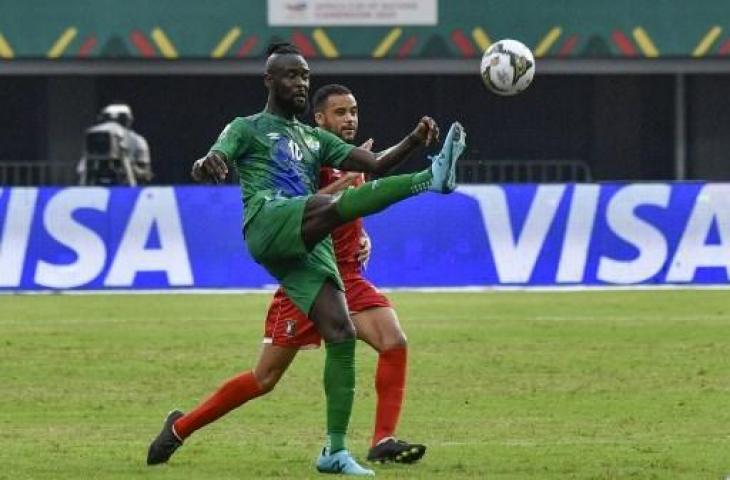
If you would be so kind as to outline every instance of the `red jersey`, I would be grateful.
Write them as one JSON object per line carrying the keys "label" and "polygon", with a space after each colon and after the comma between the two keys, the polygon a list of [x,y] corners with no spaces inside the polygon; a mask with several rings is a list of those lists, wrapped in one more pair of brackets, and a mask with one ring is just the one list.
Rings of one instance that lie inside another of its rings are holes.
{"label": "red jersey", "polygon": [[[361,265],[357,258],[360,248],[360,239],[363,234],[363,220],[359,218],[339,227],[332,232],[332,237],[336,259],[340,273],[344,277],[350,274],[361,274]],[[320,171],[320,189],[343,177],[347,172],[331,168],[322,168]],[[357,186],[364,183],[364,178],[361,174],[352,185]]]}

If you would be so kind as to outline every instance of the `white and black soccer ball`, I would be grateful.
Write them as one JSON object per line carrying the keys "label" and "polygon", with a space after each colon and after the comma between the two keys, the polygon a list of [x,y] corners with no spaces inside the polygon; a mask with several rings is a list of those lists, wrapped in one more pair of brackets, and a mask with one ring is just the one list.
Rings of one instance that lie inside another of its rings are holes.
{"label": "white and black soccer ball", "polygon": [[480,68],[482,79],[487,88],[496,94],[503,96],[515,95],[525,90],[532,82],[535,71],[535,61],[531,50],[521,42],[510,39],[505,39],[493,43],[483,54]]}

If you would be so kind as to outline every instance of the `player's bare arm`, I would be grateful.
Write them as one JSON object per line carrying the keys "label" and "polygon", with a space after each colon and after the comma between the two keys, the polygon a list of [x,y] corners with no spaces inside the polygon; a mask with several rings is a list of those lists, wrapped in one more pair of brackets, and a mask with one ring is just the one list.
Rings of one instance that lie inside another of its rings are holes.
{"label": "player's bare arm", "polygon": [[224,181],[228,173],[228,169],[224,153],[214,151],[203,157],[195,161],[192,167],[191,176],[196,182],[205,183],[220,183]]}
{"label": "player's bare arm", "polygon": [[339,167],[343,170],[366,172],[382,175],[403,161],[416,149],[424,146],[428,147],[436,143],[439,137],[439,127],[431,117],[423,116],[413,131],[397,144],[379,154],[375,154],[362,148],[355,148]]}
{"label": "player's bare arm", "polygon": [[349,172],[337,180],[318,190],[318,193],[325,194],[333,194],[338,192],[348,187],[354,183],[362,174],[358,172]]}

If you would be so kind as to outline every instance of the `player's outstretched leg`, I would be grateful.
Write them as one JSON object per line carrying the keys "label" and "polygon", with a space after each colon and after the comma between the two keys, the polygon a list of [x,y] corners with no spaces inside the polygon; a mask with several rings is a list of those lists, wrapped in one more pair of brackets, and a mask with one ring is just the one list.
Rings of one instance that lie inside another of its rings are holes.
{"label": "player's outstretched leg", "polygon": [[393,436],[382,440],[370,449],[367,457],[368,461],[380,463],[392,462],[401,463],[413,463],[421,459],[424,455],[426,451],[426,446],[421,444],[412,444],[402,440],[396,440]]}
{"label": "player's outstretched leg", "polygon": [[316,467],[319,472],[324,473],[332,473],[355,476],[375,476],[374,471],[360,466],[351,455],[348,450],[340,450],[331,454],[328,448],[324,448],[316,462]]}
{"label": "player's outstretched leg", "polygon": [[342,221],[347,222],[362,217],[376,213],[399,201],[426,191],[433,191],[441,193],[450,193],[456,189],[456,178],[455,167],[458,159],[464,151],[466,134],[460,123],[454,122],[451,126],[443,145],[440,153],[432,157],[432,164],[429,169],[412,174],[398,175],[375,180],[364,184],[359,187],[347,189],[341,192],[336,201],[335,207]]}
{"label": "player's outstretched leg", "polygon": [[155,465],[167,462],[172,455],[183,443],[181,439],[176,434],[173,426],[176,420],[184,416],[183,412],[176,410],[172,410],[167,416],[165,420],[161,431],[149,446],[147,461],[147,465]]}
{"label": "player's outstretched leg", "polygon": [[289,349],[272,345],[265,345],[255,369],[237,375],[223,383],[215,392],[193,409],[185,414],[177,410],[169,413],[162,430],[149,447],[147,465],[154,465],[167,462],[172,455],[192,433],[253,399],[271,391],[288,367],[296,354],[297,349]]}

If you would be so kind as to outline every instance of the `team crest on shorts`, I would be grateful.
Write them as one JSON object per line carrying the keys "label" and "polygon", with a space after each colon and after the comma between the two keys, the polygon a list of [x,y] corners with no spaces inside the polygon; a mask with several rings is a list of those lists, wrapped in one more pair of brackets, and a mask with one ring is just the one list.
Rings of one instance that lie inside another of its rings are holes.
{"label": "team crest on shorts", "polygon": [[285,331],[286,335],[292,337],[296,335],[296,321],[294,320],[286,320],[286,324]]}

